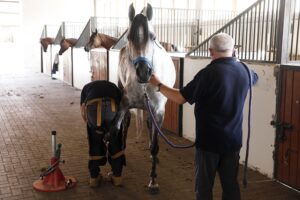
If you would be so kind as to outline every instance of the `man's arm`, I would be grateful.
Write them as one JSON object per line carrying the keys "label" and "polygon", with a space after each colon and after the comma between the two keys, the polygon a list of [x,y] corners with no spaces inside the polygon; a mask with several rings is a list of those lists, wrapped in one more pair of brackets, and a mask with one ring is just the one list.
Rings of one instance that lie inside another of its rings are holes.
{"label": "man's arm", "polygon": [[86,124],[87,122],[86,110],[85,103],[84,103],[80,105],[80,109],[82,118]]}
{"label": "man's arm", "polygon": [[160,82],[160,81],[154,74],[151,76],[150,83],[153,85],[158,87],[160,92],[169,99],[179,104],[183,104],[187,101],[186,100],[182,95],[179,90],[180,89],[171,88],[167,86]]}

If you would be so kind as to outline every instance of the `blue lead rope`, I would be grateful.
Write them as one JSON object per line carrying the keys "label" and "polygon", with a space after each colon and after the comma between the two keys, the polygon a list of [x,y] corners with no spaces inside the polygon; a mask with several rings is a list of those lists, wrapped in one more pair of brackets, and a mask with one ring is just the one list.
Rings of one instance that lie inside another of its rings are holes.
{"label": "blue lead rope", "polygon": [[145,104],[148,111],[149,114],[150,112],[150,116],[155,127],[159,134],[164,140],[167,144],[174,148],[179,148],[183,149],[186,148],[190,148],[196,145],[194,144],[196,143],[194,143],[190,145],[177,145],[173,143],[169,140],[168,139],[160,129],[155,119],[154,115],[150,106],[148,95],[145,92],[144,94]]}
{"label": "blue lead rope", "polygon": [[241,62],[247,71],[248,72],[249,84],[249,103],[248,120],[248,134],[246,146],[246,150],[245,163],[244,168],[243,181],[243,185],[245,189],[247,186],[247,168],[248,164],[249,150],[250,143],[251,127],[251,119],[252,101],[252,79],[251,72],[247,65],[245,63]]}

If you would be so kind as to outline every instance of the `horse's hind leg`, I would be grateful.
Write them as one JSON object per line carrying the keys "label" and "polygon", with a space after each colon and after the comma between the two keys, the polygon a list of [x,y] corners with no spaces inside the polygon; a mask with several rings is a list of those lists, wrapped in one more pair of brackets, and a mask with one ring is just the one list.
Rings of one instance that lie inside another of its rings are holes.
{"label": "horse's hind leg", "polygon": [[[151,177],[150,182],[148,186],[150,193],[152,193],[153,194],[158,192],[159,191],[159,187],[157,181],[156,182],[157,175],[156,170],[156,166],[158,162],[158,160],[157,155],[159,151],[158,138],[158,132],[156,131],[154,123],[153,122],[151,127],[150,134],[150,149],[152,160],[152,165],[151,169],[150,176]],[[155,115],[156,121],[159,126],[160,128],[163,120],[163,114],[160,113]]]}

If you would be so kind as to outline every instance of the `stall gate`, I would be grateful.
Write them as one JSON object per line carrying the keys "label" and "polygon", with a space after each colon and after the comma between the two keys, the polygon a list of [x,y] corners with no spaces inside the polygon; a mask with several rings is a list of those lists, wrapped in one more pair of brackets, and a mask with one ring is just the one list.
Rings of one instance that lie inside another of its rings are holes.
{"label": "stall gate", "polygon": [[[180,105],[172,101],[168,100],[165,107],[165,114],[164,121],[162,127],[165,130],[171,133],[173,133],[177,135],[182,136],[182,105]],[[173,55],[172,53],[172,59],[175,67],[176,73],[176,80],[174,86],[174,88],[181,88],[183,85],[183,80],[184,60],[184,55],[182,54],[177,54],[176,56],[175,52]]]}
{"label": "stall gate", "polygon": [[[118,38],[126,31],[127,27],[127,18],[111,18],[95,17],[91,17],[81,34],[75,47],[80,48],[84,47],[89,41],[91,34],[97,30],[99,34],[100,33],[113,37]],[[92,49],[89,53],[89,59],[91,71],[91,80],[109,80],[109,53],[103,48],[98,48],[96,49]]]}
{"label": "stall gate", "polygon": [[[42,46],[41,49],[41,72],[47,74],[47,75],[51,75],[52,66],[55,53],[54,54],[54,49],[52,48],[52,44],[48,46],[47,52],[44,52]],[[41,39],[48,37],[55,38],[57,32],[59,28],[59,25],[44,25],[42,33],[40,39]]]}
{"label": "stall gate", "polygon": [[[58,77],[65,82],[73,86],[74,85],[73,76],[73,48],[69,48],[60,56],[59,57],[59,66]],[[62,23],[54,41],[55,46],[56,45],[60,45],[61,41],[64,39],[78,39],[84,27],[85,23],[79,22],[62,22]],[[59,52],[59,47],[55,53],[55,54]]]}
{"label": "stall gate", "polygon": [[277,122],[273,122],[273,124],[277,129],[276,139],[277,151],[277,157],[276,170],[275,174],[280,181],[290,186],[299,190],[300,188],[300,89],[300,66],[297,67],[293,66],[281,66],[281,91],[279,107],[279,119]]}

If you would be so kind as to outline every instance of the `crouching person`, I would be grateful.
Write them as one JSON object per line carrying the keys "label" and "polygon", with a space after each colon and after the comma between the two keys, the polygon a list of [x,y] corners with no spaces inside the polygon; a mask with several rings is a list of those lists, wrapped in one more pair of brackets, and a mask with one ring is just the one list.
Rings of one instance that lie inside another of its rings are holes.
{"label": "crouching person", "polygon": [[109,135],[109,130],[118,108],[122,94],[119,88],[113,83],[106,81],[94,81],[85,85],[81,93],[81,99],[80,106],[82,118],[86,122],[89,147],[89,156],[88,167],[90,175],[90,179],[89,183],[92,188],[98,186],[102,179],[102,175],[100,173],[100,166],[104,166],[108,160],[111,166],[112,173],[111,174],[111,178],[114,185],[118,186],[122,186],[122,168],[126,163],[124,151],[126,146],[126,140],[127,132],[130,121],[130,112],[126,113],[120,130],[117,135]]}

